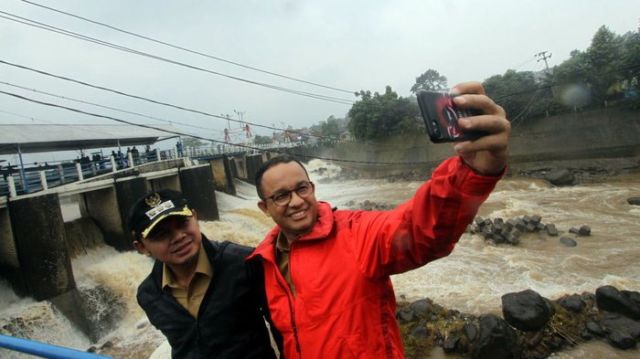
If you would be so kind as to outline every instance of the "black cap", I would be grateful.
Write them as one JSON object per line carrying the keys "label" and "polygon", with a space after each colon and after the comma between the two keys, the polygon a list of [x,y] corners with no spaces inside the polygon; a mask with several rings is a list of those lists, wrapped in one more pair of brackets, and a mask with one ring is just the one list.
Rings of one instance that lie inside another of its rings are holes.
{"label": "black cap", "polygon": [[170,216],[192,216],[193,214],[185,197],[179,192],[171,190],[162,190],[150,193],[139,199],[136,202],[129,211],[128,227],[135,239],[146,238],[155,225],[164,219]]}

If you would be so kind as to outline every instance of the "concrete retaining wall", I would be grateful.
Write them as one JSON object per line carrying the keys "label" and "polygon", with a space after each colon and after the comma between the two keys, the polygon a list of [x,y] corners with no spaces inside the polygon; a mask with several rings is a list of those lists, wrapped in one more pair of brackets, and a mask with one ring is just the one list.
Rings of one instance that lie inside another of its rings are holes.
{"label": "concrete retaining wall", "polygon": [[[526,166],[530,163],[538,163],[547,161],[572,160],[600,158],[609,159],[640,156],[640,112],[617,109],[600,110],[539,119],[526,126],[514,123],[510,141],[510,165],[512,169]],[[444,159],[455,154],[450,144],[434,144],[429,141],[426,134],[415,134],[367,143],[353,142],[341,143],[331,148],[316,150],[314,154],[328,157],[360,161],[397,163],[404,162],[409,164],[403,165],[375,165],[342,163],[346,167],[350,167],[367,172],[371,175],[385,176],[397,172],[424,168],[431,169]],[[416,162],[421,164],[410,164]]]}

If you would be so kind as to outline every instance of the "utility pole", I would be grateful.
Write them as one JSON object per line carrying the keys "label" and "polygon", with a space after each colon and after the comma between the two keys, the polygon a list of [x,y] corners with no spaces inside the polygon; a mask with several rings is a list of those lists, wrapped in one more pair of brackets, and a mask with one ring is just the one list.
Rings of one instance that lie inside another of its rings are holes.
{"label": "utility pole", "polygon": [[535,57],[539,57],[539,60],[538,58],[537,62],[544,61],[547,72],[549,69],[549,68],[547,60],[548,59],[552,57],[552,55],[550,52],[546,51],[542,51],[542,52],[535,54]]}

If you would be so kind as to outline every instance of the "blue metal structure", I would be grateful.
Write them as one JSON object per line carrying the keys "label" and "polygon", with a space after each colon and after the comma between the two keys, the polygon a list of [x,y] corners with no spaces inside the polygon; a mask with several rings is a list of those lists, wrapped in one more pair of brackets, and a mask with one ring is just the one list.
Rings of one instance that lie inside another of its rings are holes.
{"label": "blue metal structure", "polygon": [[44,358],[61,359],[97,359],[101,358],[105,359],[111,357],[99,355],[59,346],[44,343],[36,341],[8,336],[0,334],[0,348],[4,348]]}

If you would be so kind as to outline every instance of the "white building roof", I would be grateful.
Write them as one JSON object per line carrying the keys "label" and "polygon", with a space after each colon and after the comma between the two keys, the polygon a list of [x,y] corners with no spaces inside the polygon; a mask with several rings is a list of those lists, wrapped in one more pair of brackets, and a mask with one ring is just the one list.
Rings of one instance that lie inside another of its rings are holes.
{"label": "white building roof", "polygon": [[159,140],[178,136],[171,133],[178,130],[165,126],[161,127],[164,131],[129,125],[109,125],[55,124],[0,124],[0,154],[16,154],[19,148],[22,153],[49,152],[109,147],[141,145],[151,144]]}

